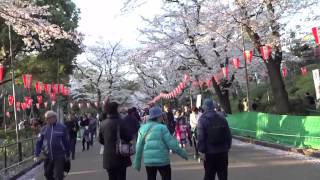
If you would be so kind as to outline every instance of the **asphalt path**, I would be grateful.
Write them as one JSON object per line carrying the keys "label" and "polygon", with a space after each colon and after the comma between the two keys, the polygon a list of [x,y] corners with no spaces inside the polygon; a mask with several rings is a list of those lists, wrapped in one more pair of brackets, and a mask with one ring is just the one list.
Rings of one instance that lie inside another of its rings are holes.
{"label": "asphalt path", "polygon": [[[229,180],[320,180],[320,159],[311,158],[296,154],[270,148],[244,143],[237,140],[233,140],[233,144],[229,158]],[[71,171],[66,178],[66,180],[95,180],[108,179],[106,171],[102,167],[102,157],[99,153],[100,148],[100,144],[96,144],[89,151],[81,152],[79,145],[76,160],[72,161],[72,167]],[[203,179],[204,170],[202,164],[192,159],[192,148],[187,148],[191,159],[186,161],[173,154],[171,158],[172,174],[172,180],[199,180]],[[147,179],[145,170],[143,167],[139,173],[132,168],[128,168],[127,175],[127,180],[140,180]],[[44,180],[42,166],[36,170],[34,179],[39,180]],[[31,179],[30,173],[29,176],[22,177],[21,179]],[[157,179],[161,179],[159,175]]]}

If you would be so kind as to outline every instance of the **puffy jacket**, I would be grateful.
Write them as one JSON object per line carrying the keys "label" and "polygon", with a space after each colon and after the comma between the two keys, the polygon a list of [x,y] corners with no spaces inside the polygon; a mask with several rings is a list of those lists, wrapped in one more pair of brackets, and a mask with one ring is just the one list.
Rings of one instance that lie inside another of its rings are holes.
{"label": "puffy jacket", "polygon": [[[170,164],[169,149],[176,153],[183,158],[187,160],[187,152],[179,147],[177,140],[171,135],[166,125],[161,124],[153,121],[149,121],[139,129],[138,138],[136,146],[136,153],[133,166],[135,169],[140,170],[141,166],[142,153],[144,157],[144,162],[145,166],[164,166]],[[149,128],[153,128],[149,132],[145,138],[145,136],[149,129]]]}
{"label": "puffy jacket", "polygon": [[36,145],[35,152],[35,156],[39,156],[41,152],[43,145],[44,147],[44,153],[46,157],[52,159],[65,157],[69,157],[70,155],[70,151],[69,136],[67,128],[62,124],[57,122],[55,123],[49,126],[49,124],[43,127],[39,135],[38,134],[38,139]]}
{"label": "puffy jacket", "polygon": [[[198,137],[198,146],[199,152],[205,153],[208,154],[215,154],[219,153],[228,152],[231,147],[232,139],[231,134],[228,123],[224,116],[223,116],[217,112],[210,110],[211,111],[207,111],[201,115],[198,125],[197,129]],[[226,127],[225,130],[226,130],[225,134],[226,134],[222,143],[216,144],[209,143],[208,132],[208,127],[213,127],[213,123],[215,127]]]}

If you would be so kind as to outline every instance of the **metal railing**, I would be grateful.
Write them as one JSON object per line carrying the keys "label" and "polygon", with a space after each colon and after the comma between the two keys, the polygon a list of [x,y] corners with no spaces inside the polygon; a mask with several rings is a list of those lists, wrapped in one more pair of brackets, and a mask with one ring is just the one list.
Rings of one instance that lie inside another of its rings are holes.
{"label": "metal railing", "polygon": [[9,144],[2,146],[0,146],[0,171],[2,171],[13,166],[18,165],[24,161],[27,160],[29,160],[33,155],[35,144],[35,138],[28,138],[30,139],[25,139],[15,143]]}

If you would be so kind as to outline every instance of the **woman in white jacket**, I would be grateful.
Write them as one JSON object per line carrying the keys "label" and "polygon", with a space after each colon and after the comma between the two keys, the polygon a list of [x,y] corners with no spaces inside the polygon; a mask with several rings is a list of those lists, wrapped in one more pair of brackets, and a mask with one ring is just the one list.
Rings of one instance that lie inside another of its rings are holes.
{"label": "woman in white jacket", "polygon": [[199,154],[197,144],[197,127],[199,119],[202,114],[197,107],[193,107],[192,109],[192,113],[190,115],[190,123],[192,136],[192,140],[194,145],[194,158],[200,160],[199,158]]}

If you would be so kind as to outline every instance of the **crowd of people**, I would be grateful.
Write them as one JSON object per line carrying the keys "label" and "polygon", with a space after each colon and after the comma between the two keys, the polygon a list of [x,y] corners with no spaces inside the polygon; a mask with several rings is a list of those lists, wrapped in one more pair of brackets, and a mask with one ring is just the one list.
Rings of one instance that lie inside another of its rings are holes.
{"label": "crowd of people", "polygon": [[203,162],[205,174],[204,180],[214,179],[217,174],[219,180],[226,180],[228,172],[228,152],[231,147],[231,136],[229,127],[225,117],[225,113],[221,109],[212,99],[206,99],[200,108],[195,107],[189,108],[187,105],[180,109],[174,109],[170,106],[166,105],[162,108],[156,105],[152,105],[148,108],[141,110],[134,107],[127,110],[126,114],[119,112],[119,105],[115,102],[109,102],[105,104],[104,110],[104,114],[95,116],[92,114],[79,115],[73,114],[68,115],[67,120],[63,123],[59,123],[55,112],[49,111],[45,114],[46,124],[39,132],[38,139],[35,150],[35,160],[38,161],[41,150],[44,155],[44,161],[45,177],[50,180],[62,180],[64,177],[64,172],[70,170],[70,160],[75,158],[75,150],[77,138],[81,137],[83,151],[88,150],[93,144],[96,136],[101,145],[101,154],[103,154],[103,167],[107,172],[110,180],[126,180],[126,169],[131,166],[140,172],[142,159],[146,170],[148,180],[155,180],[158,171],[163,180],[171,180],[170,154],[175,153],[185,160],[189,160],[187,150],[192,149],[194,159]]}

